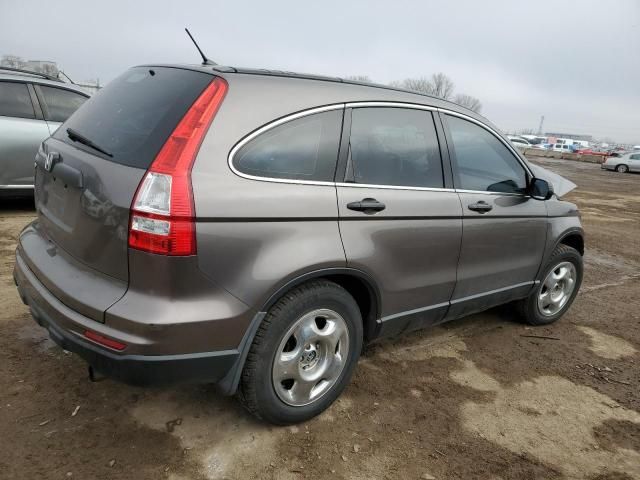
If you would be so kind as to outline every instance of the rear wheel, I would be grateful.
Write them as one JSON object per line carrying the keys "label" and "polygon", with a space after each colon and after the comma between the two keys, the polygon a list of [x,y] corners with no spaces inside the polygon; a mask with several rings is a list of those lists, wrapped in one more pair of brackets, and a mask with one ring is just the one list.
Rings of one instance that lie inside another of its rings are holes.
{"label": "rear wheel", "polygon": [[340,394],[348,383],[358,360],[362,344],[362,318],[356,302],[347,291],[333,282],[318,280],[299,287],[285,295],[268,313],[255,336],[242,375],[240,390],[240,398],[245,407],[256,416],[272,423],[283,425],[305,421],[324,411]]}
{"label": "rear wheel", "polygon": [[544,325],[552,323],[559,319],[569,308],[576,296],[581,284],[583,273],[583,264],[582,257],[578,251],[571,247],[564,245],[558,245],[542,272],[541,281],[527,298],[519,301],[517,305],[523,320],[532,325]]}
{"label": "rear wheel", "polygon": [[620,173],[627,173],[629,170],[628,166],[624,164],[621,164],[616,166],[616,171]]}

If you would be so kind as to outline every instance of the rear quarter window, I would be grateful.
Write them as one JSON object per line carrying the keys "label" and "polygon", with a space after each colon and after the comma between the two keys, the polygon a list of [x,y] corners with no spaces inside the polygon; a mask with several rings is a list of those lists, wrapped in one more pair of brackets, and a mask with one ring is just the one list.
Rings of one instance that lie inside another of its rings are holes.
{"label": "rear quarter window", "polygon": [[243,145],[233,156],[232,163],[235,169],[247,175],[270,178],[311,181],[333,181],[337,160],[343,109],[312,114],[286,122],[265,131]]}
{"label": "rear quarter window", "polygon": [[164,67],[136,67],[127,71],[94,95],[77,110],[53,136],[56,138],[82,148],[67,138],[66,129],[71,128],[113,155],[105,160],[137,168],[148,168],[159,151],[178,123],[200,94],[215,77],[209,74],[185,69]]}

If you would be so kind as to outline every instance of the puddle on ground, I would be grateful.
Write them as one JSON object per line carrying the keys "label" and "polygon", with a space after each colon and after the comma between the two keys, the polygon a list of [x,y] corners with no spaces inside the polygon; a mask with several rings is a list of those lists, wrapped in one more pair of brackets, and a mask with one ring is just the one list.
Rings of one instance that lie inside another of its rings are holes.
{"label": "puddle on ground", "polygon": [[603,333],[593,328],[585,326],[576,326],[579,330],[589,336],[591,341],[590,350],[595,354],[603,358],[615,360],[628,356],[634,355],[637,351],[632,344],[621,338]]}

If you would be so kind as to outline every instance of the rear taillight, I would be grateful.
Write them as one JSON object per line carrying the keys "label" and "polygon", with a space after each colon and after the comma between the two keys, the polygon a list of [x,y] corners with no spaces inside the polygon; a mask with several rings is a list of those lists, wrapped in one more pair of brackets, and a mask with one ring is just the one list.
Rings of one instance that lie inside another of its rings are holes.
{"label": "rear taillight", "polygon": [[192,255],[196,254],[195,225],[195,211],[191,180],[191,169],[203,139],[227,92],[227,83],[217,76],[192,105],[163,146],[139,185],[131,207],[129,231],[129,247],[153,253],[178,256]]}
{"label": "rear taillight", "polygon": [[98,333],[88,330],[83,333],[85,337],[95,343],[105,346],[114,350],[121,351],[123,350],[128,346],[125,344],[117,341],[104,336]]}

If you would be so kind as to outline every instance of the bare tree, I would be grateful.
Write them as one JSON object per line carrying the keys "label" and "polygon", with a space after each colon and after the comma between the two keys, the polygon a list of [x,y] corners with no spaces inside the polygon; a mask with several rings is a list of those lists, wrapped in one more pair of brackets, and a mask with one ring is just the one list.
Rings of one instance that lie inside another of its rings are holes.
{"label": "bare tree", "polygon": [[453,94],[454,88],[454,83],[448,76],[443,73],[439,72],[440,73],[433,74],[430,81],[431,85],[431,92],[426,92],[433,95],[446,100],[450,99]]}
{"label": "bare tree", "polygon": [[454,102],[471,110],[478,113],[481,111],[482,105],[480,101],[476,98],[472,96],[464,94],[459,94],[455,96]]}
{"label": "bare tree", "polygon": [[[438,97],[447,100],[452,99],[454,91],[454,83],[448,76],[441,72],[432,75],[430,78],[425,77],[415,78],[408,78],[401,81],[393,81],[389,83],[390,86],[414,91]],[[482,105],[478,98],[464,94],[457,94],[454,99],[455,102],[476,112],[480,112]]]}
{"label": "bare tree", "polygon": [[369,76],[365,75],[350,75],[345,77],[345,79],[350,81],[361,82],[370,83],[373,81],[372,80]]}
{"label": "bare tree", "polygon": [[422,77],[413,79],[410,78],[403,81],[403,87],[409,90],[417,91],[422,93],[431,94],[432,90],[432,85],[427,78]]}
{"label": "bare tree", "polygon": [[424,77],[419,78],[408,78],[401,81],[393,81],[388,84],[393,87],[406,89],[422,93],[431,94],[432,88],[430,81]]}
{"label": "bare tree", "polygon": [[395,81],[390,83],[390,86],[399,87],[439,97],[445,99],[450,99],[453,93],[454,87],[454,83],[443,73],[432,74],[430,79],[425,77],[415,78],[408,78],[401,81]]}

